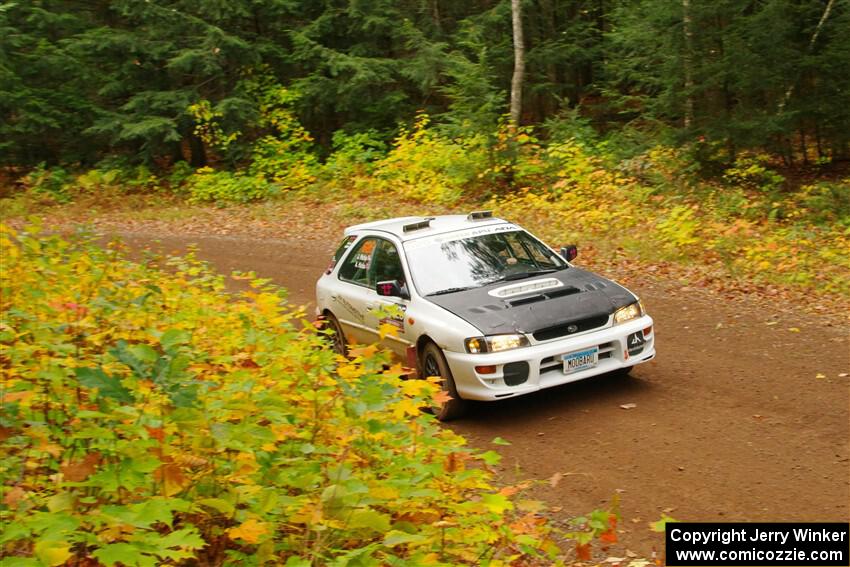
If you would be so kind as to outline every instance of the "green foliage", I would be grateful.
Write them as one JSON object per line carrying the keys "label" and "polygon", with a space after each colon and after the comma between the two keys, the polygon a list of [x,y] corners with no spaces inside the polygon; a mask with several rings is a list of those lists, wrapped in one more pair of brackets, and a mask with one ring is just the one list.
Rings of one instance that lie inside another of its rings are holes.
{"label": "green foliage", "polygon": [[437,390],[431,382],[401,379],[401,366],[386,368],[387,358],[373,347],[352,349],[351,360],[335,355],[325,345],[324,332],[297,323],[304,314],[285,308],[285,293],[264,280],[251,280],[247,292],[226,294],[223,279],[193,258],[152,258],[143,265],[125,261],[115,244],[103,249],[82,238],[47,237],[31,225],[19,234],[3,227],[0,239],[5,264],[0,280],[4,374],[0,383],[0,553],[11,563],[49,565],[96,560],[106,565],[153,565],[190,560],[206,564],[449,564],[498,565],[555,561],[549,527],[539,514],[540,503],[512,500],[511,495],[524,487],[493,488],[489,467],[499,456],[467,448],[463,439],[419,410]]}
{"label": "green foliage", "polygon": [[317,158],[311,153],[298,150],[297,147],[309,139],[282,138],[267,135],[256,142],[252,155],[252,162],[248,170],[249,174],[254,173],[278,185],[283,189],[302,189],[315,181],[318,164]]}
{"label": "green foliage", "polygon": [[267,74],[257,73],[250,75],[243,83],[243,88],[259,108],[256,127],[267,133],[257,140],[253,146],[248,175],[261,176],[285,190],[304,188],[315,180],[315,174],[318,167],[318,161],[312,150],[312,137],[302,126],[291,107],[298,98],[297,93],[283,87]]}
{"label": "green foliage", "polygon": [[265,176],[234,173],[223,171],[216,171],[208,167],[199,169],[187,179],[184,187],[188,194],[191,202],[223,202],[242,203],[269,198],[279,194],[281,190],[275,185],[268,182]]}
{"label": "green foliage", "polygon": [[[350,5],[274,0],[115,2],[92,0],[83,11],[72,2],[7,2],[0,11],[0,164],[31,167],[37,164],[90,167],[107,155],[120,155],[137,163],[164,168],[185,158],[196,168],[223,160],[231,167],[248,159],[249,147],[271,133],[258,122],[259,110],[245,81],[256,81],[258,70],[296,96],[284,104],[329,153],[335,132],[381,132],[387,142],[399,123],[410,123],[419,111],[435,117],[448,139],[472,135],[492,136],[506,107],[514,57],[509,2],[492,0],[447,4],[378,0]],[[692,0],[685,4],[656,0],[620,0],[604,3],[581,0],[545,0],[524,6],[525,65],[523,126],[571,117],[562,124],[588,121],[617,140],[613,149],[639,153],[660,142],[694,143],[701,136],[724,147],[729,163],[739,150],[767,151],[787,162],[830,164],[847,158],[850,139],[850,108],[843,102],[850,85],[848,77],[850,10],[840,1],[827,15],[823,0],[767,0],[742,11],[735,1]],[[261,154],[267,160],[286,148],[278,146]],[[587,143],[577,127],[572,137]]]}
{"label": "green foliage", "polygon": [[225,115],[223,111],[215,109],[214,110],[209,100],[201,100],[189,106],[188,111],[195,122],[195,128],[194,133],[206,144],[210,147],[222,151],[226,151],[231,144],[241,135],[240,131],[225,133],[222,124]]}
{"label": "green foliage", "polygon": [[650,260],[678,260],[712,269],[720,265],[729,273],[758,281],[802,286],[825,292],[850,293],[850,261],[844,252],[850,245],[847,182],[810,184],[798,193],[778,193],[779,176],[760,164],[750,164],[735,172],[747,184],[727,186],[700,181],[677,164],[688,162],[681,151],[659,146],[615,169],[605,165],[609,158],[572,140],[548,145],[544,157],[522,154],[522,160],[532,160],[532,169],[520,162],[515,169],[537,172],[522,180],[525,190],[491,199],[488,205],[505,217],[518,219],[554,243],[571,241],[586,242],[608,250],[625,249],[633,256]]}
{"label": "green foliage", "polygon": [[341,179],[348,175],[369,174],[373,172],[375,162],[379,159],[384,157],[388,148],[375,130],[351,134],[340,130],[334,133],[332,142],[333,152],[326,161],[323,167],[323,173],[330,179]]}
{"label": "green foliage", "polygon": [[681,205],[677,205],[672,207],[666,215],[656,222],[655,227],[659,234],[659,239],[663,241],[666,246],[672,249],[686,249],[698,243],[699,239],[697,235],[699,224],[695,217],[695,210],[689,206]]}
{"label": "green foliage", "polygon": [[833,93],[848,86],[848,75],[837,70],[850,60],[850,44],[844,31],[850,22],[850,10],[838,5],[827,13],[825,1],[770,0],[741,11],[737,2],[694,0],[686,4],[652,0],[631,0],[614,4],[607,33],[607,50],[619,55],[605,58],[607,93],[617,105],[623,118],[664,122],[675,127],[679,141],[692,142],[699,135],[724,145],[732,157],[737,148],[767,149],[790,163],[796,159],[808,162],[815,148],[818,158],[847,154],[847,135],[832,131],[838,125],[847,132],[848,109]]}
{"label": "green foliage", "polygon": [[128,167],[123,169],[92,169],[76,175],[60,167],[46,168],[41,164],[20,180],[26,192],[45,197],[56,203],[67,204],[82,196],[96,196],[106,199],[119,197],[134,192],[147,192],[160,188],[161,180],[152,174],[150,170],[143,166]]}
{"label": "green foliage", "polygon": [[72,175],[66,170],[60,167],[46,168],[44,163],[37,166],[24,176],[21,181],[26,189],[35,193],[47,196],[59,203],[65,203],[70,202],[71,198],[68,189],[68,183],[72,179]]}
{"label": "green foliage", "polygon": [[598,146],[600,142],[600,135],[592,126],[589,120],[581,116],[577,108],[569,110],[563,110],[558,114],[546,120],[543,125],[544,130],[550,143],[554,143],[570,141],[574,141],[584,146]]}
{"label": "green foliage", "polygon": [[850,176],[840,181],[834,182],[828,182],[824,181],[805,185],[799,190],[788,196],[788,217],[793,218],[810,218],[815,224],[824,225],[836,223],[850,229]]}
{"label": "green foliage", "polygon": [[[303,189],[315,181],[319,166],[318,160],[312,150],[312,138],[301,125],[291,106],[298,98],[297,94],[279,85],[264,71],[248,72],[240,87],[257,110],[257,120],[250,127],[265,134],[254,142],[250,151],[250,160],[244,172],[216,171],[208,167],[202,168],[186,180],[186,187],[192,201],[245,202],[272,197],[284,191]],[[203,101],[189,108],[197,120],[197,132],[205,142],[223,152],[227,152],[229,146],[241,138],[238,132],[225,134],[219,122],[223,114],[212,109],[207,101]]]}
{"label": "green foliage", "polygon": [[724,178],[731,184],[750,189],[757,189],[766,193],[772,193],[778,190],[785,181],[785,178],[769,168],[769,156],[744,153],[738,156],[733,167],[728,168],[724,174]]}
{"label": "green foliage", "polygon": [[403,129],[386,156],[375,164],[375,189],[388,191],[404,197],[428,203],[448,204],[457,202],[466,190],[483,174],[487,155],[478,139],[449,139],[428,128],[430,119],[426,114],[420,114],[411,130]]}
{"label": "green foliage", "polygon": [[70,53],[64,41],[86,29],[87,23],[81,14],[65,9],[56,2],[5,2],[0,7],[0,164],[32,166],[45,162],[52,166],[69,164],[92,155],[89,144],[98,144],[99,140],[83,134],[96,115],[92,77],[83,62]]}

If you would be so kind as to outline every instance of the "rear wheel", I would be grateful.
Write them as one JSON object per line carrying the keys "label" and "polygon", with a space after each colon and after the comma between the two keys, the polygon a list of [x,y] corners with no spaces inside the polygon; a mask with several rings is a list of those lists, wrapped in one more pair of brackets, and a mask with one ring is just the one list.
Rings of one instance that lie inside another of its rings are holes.
{"label": "rear wheel", "polygon": [[326,329],[332,331],[332,333],[329,337],[333,351],[343,356],[347,356],[348,352],[346,341],[342,328],[338,320],[331,312],[326,315]]}
{"label": "rear wheel", "polygon": [[451,398],[440,404],[435,404],[432,410],[437,419],[441,421],[449,421],[460,417],[465,413],[468,403],[459,397],[450,369],[440,348],[433,343],[428,342],[422,350],[420,366],[422,378],[438,375],[441,379],[439,384],[443,392]]}

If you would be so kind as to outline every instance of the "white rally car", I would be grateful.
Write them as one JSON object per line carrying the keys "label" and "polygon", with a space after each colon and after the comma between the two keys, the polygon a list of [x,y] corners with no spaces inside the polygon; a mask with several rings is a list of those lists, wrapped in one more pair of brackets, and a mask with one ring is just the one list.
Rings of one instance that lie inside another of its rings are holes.
{"label": "white rally car", "polygon": [[[420,376],[439,376],[451,399],[436,410],[438,419],[446,420],[461,416],[468,400],[496,400],[520,395],[614,371],[627,373],[630,367],[655,357],[653,322],[636,296],[624,287],[568,263],[577,255],[575,246],[563,247],[560,255],[515,224],[493,217],[488,211],[462,215],[396,218],[349,227],[325,274],[317,281],[317,313],[333,332],[335,350],[344,354],[348,343],[370,344],[378,341],[417,368]],[[380,339],[379,328],[383,322],[395,325],[397,332]]]}

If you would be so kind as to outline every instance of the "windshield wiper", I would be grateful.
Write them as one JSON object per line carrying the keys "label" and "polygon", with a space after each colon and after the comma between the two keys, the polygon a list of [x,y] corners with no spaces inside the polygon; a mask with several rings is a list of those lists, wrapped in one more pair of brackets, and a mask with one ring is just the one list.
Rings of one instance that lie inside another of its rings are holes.
{"label": "windshield wiper", "polygon": [[434,296],[452,293],[473,289],[480,286],[467,286],[463,287],[454,287],[441,290],[427,294],[426,297],[430,296]]}
{"label": "windshield wiper", "polygon": [[534,270],[526,272],[520,272],[508,274],[488,283],[494,283],[504,281],[510,281],[522,279],[544,274],[551,273],[558,270],[554,269],[543,269],[539,270]]}

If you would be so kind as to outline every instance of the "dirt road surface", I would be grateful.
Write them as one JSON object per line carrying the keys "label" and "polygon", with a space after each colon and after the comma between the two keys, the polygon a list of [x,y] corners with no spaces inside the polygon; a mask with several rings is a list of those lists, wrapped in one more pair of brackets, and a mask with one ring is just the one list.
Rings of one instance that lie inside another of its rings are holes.
{"label": "dirt road surface", "polygon": [[[665,513],[681,521],[847,521],[850,516],[850,377],[850,340],[846,328],[828,326],[819,319],[795,314],[786,305],[769,312],[740,301],[724,302],[696,290],[682,291],[673,283],[650,278],[628,284],[644,301],[656,322],[658,355],[654,361],[636,368],[629,379],[601,377],[502,402],[475,405],[470,416],[449,426],[483,449],[496,449],[504,456],[500,469],[504,483],[529,478],[543,481],[531,493],[546,502],[563,519],[610,505],[618,494],[621,515],[620,543],[610,552],[630,550],[646,557],[663,550],[663,536],[651,532],[647,525]],[[252,270],[288,288],[293,304],[311,303],[315,281],[327,264],[333,243],[297,240],[263,240],[235,237],[158,237],[128,234],[123,237],[133,249],[148,246],[168,252],[184,250],[189,243],[198,243],[200,257],[211,262],[221,272]],[[565,476],[554,488],[546,481],[558,472]],[[490,443],[497,436],[512,443],[496,447]],[[634,409],[621,409],[623,404],[635,404]]]}

